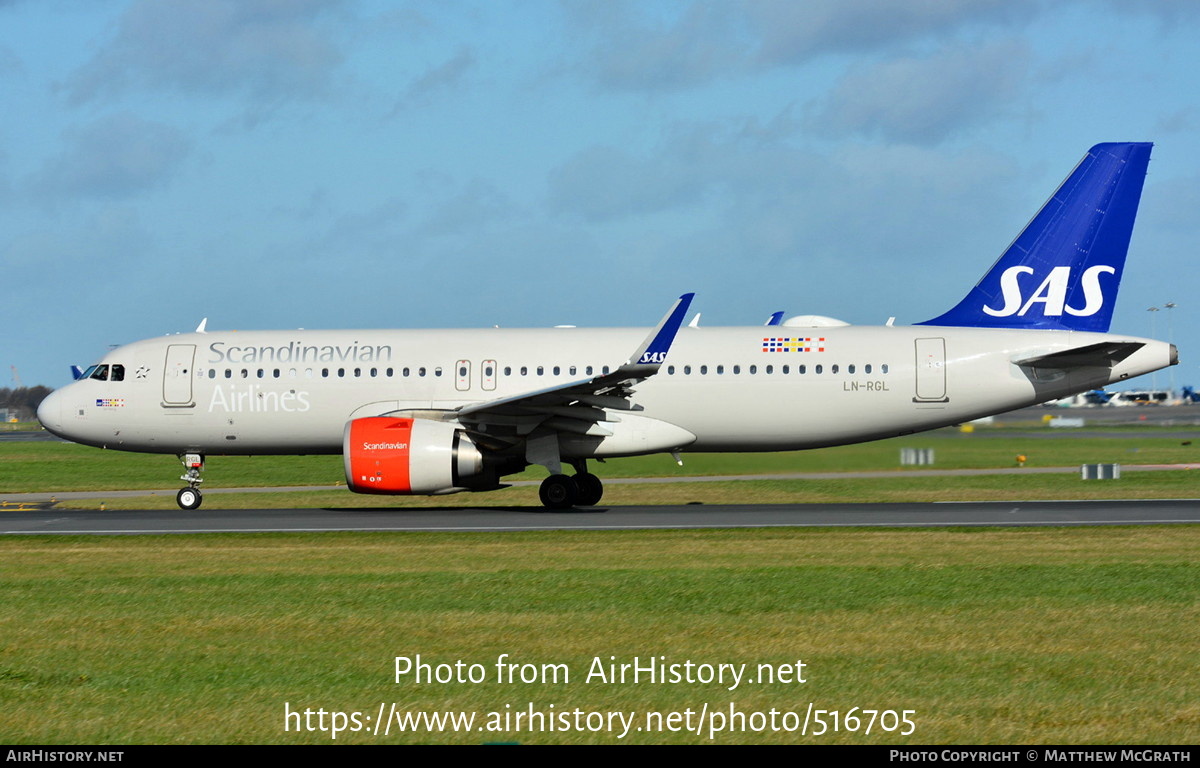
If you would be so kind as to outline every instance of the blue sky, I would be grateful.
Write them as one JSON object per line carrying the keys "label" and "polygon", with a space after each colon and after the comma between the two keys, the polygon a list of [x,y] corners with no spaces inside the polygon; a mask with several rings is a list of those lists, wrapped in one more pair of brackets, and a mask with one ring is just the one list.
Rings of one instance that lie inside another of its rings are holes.
{"label": "blue sky", "polygon": [[961,299],[1092,143],[1131,140],[1157,143],[1112,330],[1168,338],[1168,313],[1146,309],[1176,301],[1169,323],[1183,357],[1176,383],[1200,384],[1196,245],[1200,242],[1200,3],[1178,0],[690,2],[569,1],[379,2],[344,0],[0,0],[0,318],[1,364],[16,365],[25,384],[63,385],[71,363],[87,364],[114,344],[191,329],[207,315],[210,329],[622,325],[650,325],[683,291],[695,291],[705,325],[759,324],[774,310],[831,315],[856,324],[913,323],[938,315]]}

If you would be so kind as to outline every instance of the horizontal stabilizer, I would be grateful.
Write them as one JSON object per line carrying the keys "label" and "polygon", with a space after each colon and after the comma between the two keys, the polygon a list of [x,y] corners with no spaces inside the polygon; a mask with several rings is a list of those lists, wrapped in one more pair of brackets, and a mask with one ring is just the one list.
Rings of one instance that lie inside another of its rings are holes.
{"label": "horizontal stabilizer", "polygon": [[1124,341],[1113,342],[1102,342],[1086,346],[1012,361],[1022,367],[1034,369],[1051,369],[1062,370],[1089,367],[1112,367],[1121,362],[1145,345],[1141,342]]}

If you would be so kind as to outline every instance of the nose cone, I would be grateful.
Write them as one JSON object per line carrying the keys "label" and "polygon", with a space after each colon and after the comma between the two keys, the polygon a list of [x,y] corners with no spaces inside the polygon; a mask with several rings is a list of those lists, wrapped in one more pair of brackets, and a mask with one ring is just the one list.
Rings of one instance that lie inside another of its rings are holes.
{"label": "nose cone", "polygon": [[44,428],[56,435],[62,437],[62,410],[63,396],[60,390],[49,394],[39,405],[37,411],[37,418]]}

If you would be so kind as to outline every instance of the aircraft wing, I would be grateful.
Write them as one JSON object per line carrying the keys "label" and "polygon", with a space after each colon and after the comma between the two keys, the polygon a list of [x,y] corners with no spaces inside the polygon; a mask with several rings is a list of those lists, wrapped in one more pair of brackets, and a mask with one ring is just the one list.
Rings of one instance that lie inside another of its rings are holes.
{"label": "aircraft wing", "polygon": [[1022,367],[1033,369],[1049,369],[1064,370],[1087,367],[1111,367],[1124,360],[1145,345],[1141,342],[1125,341],[1110,341],[1097,343],[1081,347],[1012,361]]}
{"label": "aircraft wing", "polygon": [[609,431],[600,426],[600,422],[620,420],[605,409],[629,411],[642,410],[631,400],[635,385],[657,373],[668,353],[694,295],[690,293],[681,296],[625,363],[609,373],[508,397],[467,405],[456,410],[459,422],[502,425],[515,428],[518,435],[527,434],[539,426],[578,434],[609,435]]}

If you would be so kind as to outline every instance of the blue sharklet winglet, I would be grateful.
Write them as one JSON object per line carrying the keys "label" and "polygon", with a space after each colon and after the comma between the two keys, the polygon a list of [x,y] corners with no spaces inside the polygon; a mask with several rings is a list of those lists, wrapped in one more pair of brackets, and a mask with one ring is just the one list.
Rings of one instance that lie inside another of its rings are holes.
{"label": "blue sharklet winglet", "polygon": [[620,410],[641,410],[629,401],[633,385],[655,374],[665,360],[695,294],[689,293],[681,296],[625,364],[609,373],[498,399],[465,405],[455,410],[460,418],[503,412],[511,409],[591,402]]}
{"label": "blue sharklet winglet", "polygon": [[633,372],[649,366],[654,372],[664,362],[695,294],[687,293],[680,297],[625,365],[621,366],[621,370]]}

